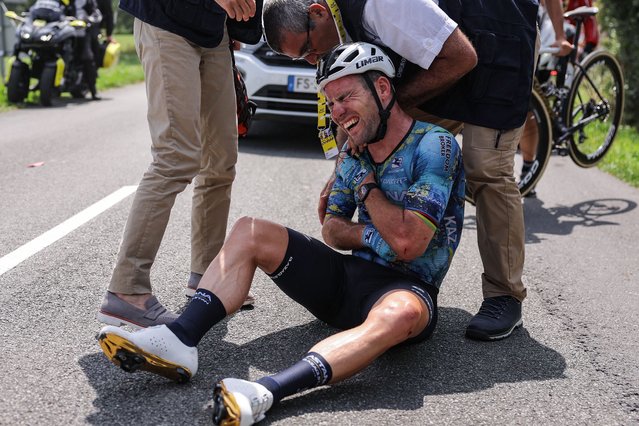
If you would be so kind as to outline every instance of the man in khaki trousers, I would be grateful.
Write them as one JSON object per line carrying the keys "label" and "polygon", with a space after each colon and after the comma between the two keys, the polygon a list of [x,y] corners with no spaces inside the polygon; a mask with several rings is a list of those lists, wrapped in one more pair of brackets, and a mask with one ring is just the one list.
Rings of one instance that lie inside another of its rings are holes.
{"label": "man in khaki trousers", "polygon": [[98,315],[100,322],[116,325],[126,324],[141,328],[173,321],[177,316],[167,310],[152,294],[150,271],[162,240],[176,196],[193,180],[191,255],[190,275],[186,291],[193,294],[201,276],[220,249],[225,238],[232,186],[237,158],[237,125],[231,51],[226,26],[226,19],[246,20],[255,13],[255,1],[242,1],[243,10],[236,0],[221,0],[219,4],[203,0],[189,8],[184,8],[181,2],[167,1],[166,5],[142,0],[121,0],[120,8],[135,16],[134,33],[136,49],[144,70],[148,105],[148,120],[151,138],[152,161],[139,184],[128,218],[112,278]]}

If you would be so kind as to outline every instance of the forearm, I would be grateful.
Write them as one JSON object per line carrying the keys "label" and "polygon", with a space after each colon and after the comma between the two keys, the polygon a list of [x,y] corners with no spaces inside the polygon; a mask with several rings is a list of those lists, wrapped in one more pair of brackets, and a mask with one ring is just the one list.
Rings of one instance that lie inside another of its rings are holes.
{"label": "forearm", "polygon": [[545,5],[548,16],[552,24],[555,34],[556,40],[561,41],[566,39],[564,28],[563,8],[560,0],[546,0]]}
{"label": "forearm", "polygon": [[474,68],[477,62],[476,53],[470,42],[459,29],[456,29],[444,44],[439,54],[428,69],[419,69],[415,74],[399,84],[397,90],[397,101],[405,109],[413,108],[422,104],[429,99],[443,93],[452,86],[462,77]]}
{"label": "forearm", "polygon": [[322,235],[325,242],[330,246],[338,250],[351,250],[363,248],[362,237],[364,226],[344,218],[332,215],[327,215],[322,228]]}
{"label": "forearm", "polygon": [[374,248],[380,255],[388,253],[400,260],[411,260],[423,254],[435,232],[412,212],[390,202],[380,190],[373,190],[366,199],[365,203],[373,224],[383,241],[374,243]]}

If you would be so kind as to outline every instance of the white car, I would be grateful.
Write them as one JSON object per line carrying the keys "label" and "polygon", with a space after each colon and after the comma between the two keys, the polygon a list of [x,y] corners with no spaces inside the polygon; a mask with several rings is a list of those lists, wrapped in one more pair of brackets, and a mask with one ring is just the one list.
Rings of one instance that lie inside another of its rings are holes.
{"label": "white car", "polygon": [[237,67],[244,78],[249,99],[258,104],[254,119],[259,120],[275,120],[312,122],[317,120],[317,88],[315,80],[316,68],[305,61],[294,61],[288,57],[274,52],[262,41],[256,45],[250,45],[242,44],[240,50],[235,51],[235,59]]}

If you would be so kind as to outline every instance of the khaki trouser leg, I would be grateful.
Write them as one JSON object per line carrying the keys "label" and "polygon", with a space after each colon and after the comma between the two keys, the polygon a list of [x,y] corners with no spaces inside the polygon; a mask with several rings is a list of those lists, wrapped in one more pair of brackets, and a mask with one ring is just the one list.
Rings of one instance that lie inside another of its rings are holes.
{"label": "khaki trouser leg", "polygon": [[152,142],[152,162],[143,177],[137,190],[125,229],[123,239],[109,289],[110,291],[128,294],[151,293],[150,270],[162,240],[176,195],[182,191],[199,172],[201,165],[200,126],[200,104],[202,89],[200,83],[200,65],[204,49],[190,43],[183,38],[144,23],[136,19],[134,23],[134,35],[137,51],[144,69],[148,101],[148,119]]}
{"label": "khaki trouser leg", "polygon": [[526,297],[526,290],[522,282],[524,259],[524,232],[523,211],[520,194],[513,175],[514,158],[522,128],[505,131],[498,137],[498,130],[465,124],[463,131],[463,155],[468,189],[476,202],[477,230],[478,245],[484,269],[482,277],[483,298],[506,295],[510,295],[521,301]]}
{"label": "khaki trouser leg", "polygon": [[202,158],[200,171],[194,182],[194,190],[192,210],[192,246],[191,271],[203,274],[222,246],[226,233],[232,185],[235,175],[235,166],[237,159],[237,119],[231,55],[227,34],[216,49],[207,49],[203,55],[201,71],[202,90],[201,109],[202,137]]}

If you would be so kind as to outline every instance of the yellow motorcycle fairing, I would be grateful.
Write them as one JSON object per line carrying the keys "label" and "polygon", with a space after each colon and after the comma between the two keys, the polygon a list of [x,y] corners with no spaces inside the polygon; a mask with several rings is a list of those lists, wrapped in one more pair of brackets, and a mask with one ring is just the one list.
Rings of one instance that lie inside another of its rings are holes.
{"label": "yellow motorcycle fairing", "polygon": [[9,72],[6,74],[5,79],[5,85],[9,85],[8,84],[10,77],[13,64],[15,62],[16,58],[15,56],[12,56],[8,58],[7,65],[7,69],[9,69]]}
{"label": "yellow motorcycle fairing", "polygon": [[58,87],[61,85],[62,79],[64,74],[65,64],[62,58],[58,58],[56,62],[56,72],[54,82],[54,87]]}
{"label": "yellow motorcycle fairing", "polygon": [[70,24],[72,27],[81,28],[86,28],[87,26],[86,22],[77,19],[72,21],[71,20]]}

